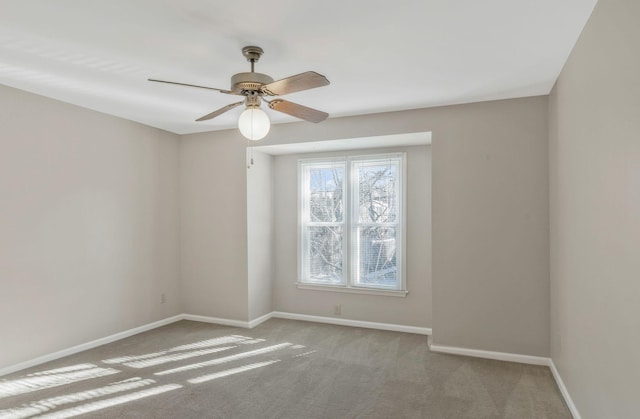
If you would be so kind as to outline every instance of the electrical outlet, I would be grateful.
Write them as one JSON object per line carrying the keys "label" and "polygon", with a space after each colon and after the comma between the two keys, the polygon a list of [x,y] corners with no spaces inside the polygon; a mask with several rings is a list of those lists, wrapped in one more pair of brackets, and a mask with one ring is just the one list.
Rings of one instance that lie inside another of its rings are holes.
{"label": "electrical outlet", "polygon": [[336,304],[335,306],[334,304],[334,315],[341,315],[341,306],[340,304]]}
{"label": "electrical outlet", "polygon": [[161,304],[165,304],[166,302],[166,298],[165,293],[162,293],[160,297],[160,302]]}

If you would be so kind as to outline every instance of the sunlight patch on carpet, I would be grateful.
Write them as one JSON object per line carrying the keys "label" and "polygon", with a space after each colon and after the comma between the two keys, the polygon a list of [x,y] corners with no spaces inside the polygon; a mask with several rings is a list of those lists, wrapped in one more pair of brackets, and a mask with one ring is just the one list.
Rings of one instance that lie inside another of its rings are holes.
{"label": "sunlight patch on carpet", "polygon": [[291,346],[291,343],[283,343],[251,351],[241,353],[221,358],[218,358],[203,362],[184,366],[162,371],[155,373],[155,375],[163,375],[192,370],[233,361],[245,358],[259,355],[271,352]]}
{"label": "sunlight patch on carpet", "polygon": [[279,360],[272,360],[268,361],[250,364],[235,368],[225,370],[215,373],[206,375],[188,380],[189,383],[196,384],[201,383],[228,376],[248,371],[273,364],[281,361]]}

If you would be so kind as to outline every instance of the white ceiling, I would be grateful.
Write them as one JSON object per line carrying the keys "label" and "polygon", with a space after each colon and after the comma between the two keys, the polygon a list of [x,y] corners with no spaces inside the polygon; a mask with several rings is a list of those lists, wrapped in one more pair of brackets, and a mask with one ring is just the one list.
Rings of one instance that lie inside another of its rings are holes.
{"label": "white ceiling", "polygon": [[[0,7],[0,83],[181,134],[235,127],[240,107],[210,121],[195,123],[195,119],[238,99],[230,96],[207,90],[147,82],[150,77],[227,89],[232,74],[250,70],[240,50],[245,45],[259,45],[266,51],[255,70],[279,79],[313,69],[332,81],[329,86],[289,95],[285,99],[328,112],[333,117],[545,94],[551,89],[597,0],[269,0],[113,0],[97,1],[75,0],[2,0]],[[273,123],[296,121],[291,117],[269,110]]]}

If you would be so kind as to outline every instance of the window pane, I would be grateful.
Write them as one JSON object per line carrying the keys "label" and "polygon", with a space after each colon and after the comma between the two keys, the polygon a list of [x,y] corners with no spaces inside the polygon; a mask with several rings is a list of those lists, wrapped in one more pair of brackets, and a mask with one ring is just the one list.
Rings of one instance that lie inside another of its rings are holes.
{"label": "window pane", "polygon": [[309,256],[308,265],[309,281],[328,283],[343,283],[343,228],[340,226],[329,226],[325,227],[308,227],[308,241]]}
{"label": "window pane", "polygon": [[309,197],[310,221],[315,222],[342,222],[343,218],[343,187],[344,167],[311,167],[309,170]]}
{"label": "window pane", "polygon": [[357,253],[358,263],[357,270],[358,274],[356,279],[357,285],[390,288],[398,288],[396,257],[396,229],[392,227],[362,227],[358,228],[357,239]]}
{"label": "window pane", "polygon": [[391,223],[396,222],[397,213],[396,180],[398,173],[398,165],[397,161],[382,161],[380,162],[357,162],[358,188],[358,199],[359,205],[358,212],[359,222],[366,223]]}

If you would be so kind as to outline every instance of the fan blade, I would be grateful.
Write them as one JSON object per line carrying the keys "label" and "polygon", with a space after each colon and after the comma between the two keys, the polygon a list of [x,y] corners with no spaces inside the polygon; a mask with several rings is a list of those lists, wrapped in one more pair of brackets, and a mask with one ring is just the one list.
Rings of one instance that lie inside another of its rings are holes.
{"label": "fan blade", "polygon": [[148,79],[148,81],[155,82],[171,84],[183,86],[199,88],[213,90],[218,91],[222,93],[229,94],[235,94],[237,93],[227,90],[210,87],[183,83],[169,81],[154,79]]}
{"label": "fan blade", "polygon": [[324,121],[329,115],[328,113],[317,110],[301,105],[281,99],[276,99],[269,102],[269,107],[275,110],[307,121],[316,123]]}
{"label": "fan blade", "polygon": [[324,86],[331,84],[326,77],[313,71],[306,72],[273,82],[262,87],[262,91],[267,94],[273,96],[282,95]]}
{"label": "fan blade", "polygon": [[211,119],[220,115],[244,103],[244,101],[240,101],[240,102],[233,103],[225,106],[213,112],[199,118],[195,121],[202,121]]}

